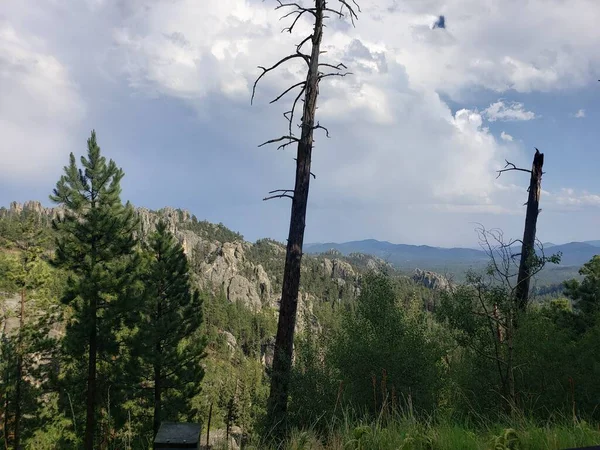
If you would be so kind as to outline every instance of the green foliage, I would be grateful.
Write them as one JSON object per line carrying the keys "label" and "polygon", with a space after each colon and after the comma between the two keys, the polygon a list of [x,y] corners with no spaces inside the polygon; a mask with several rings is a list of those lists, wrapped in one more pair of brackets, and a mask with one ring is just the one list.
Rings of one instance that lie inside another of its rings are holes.
{"label": "green foliage", "polygon": [[[126,340],[130,349],[132,364],[137,373],[136,385],[141,387],[138,392],[147,409],[153,410],[155,434],[162,420],[192,420],[197,417],[191,405],[193,397],[199,393],[204,371],[201,365],[207,340],[200,329],[203,320],[201,295],[191,287],[188,262],[182,247],[163,222],[159,222],[155,233],[150,236],[146,251],[146,260],[142,269],[141,280],[145,288],[132,325],[137,325]],[[144,379],[149,381],[151,389],[144,388]],[[135,418],[141,422],[146,422],[140,417]]]}
{"label": "green foliage", "polygon": [[306,428],[311,426],[318,430],[322,431],[327,427],[329,422],[336,414],[341,412],[342,405],[340,396],[344,387],[343,382],[338,381],[337,371],[328,359],[326,353],[329,346],[329,341],[323,333],[316,334],[310,332],[298,337],[295,341],[296,354],[293,369],[291,374],[289,416],[288,420],[291,426],[299,428]]}
{"label": "green foliage", "polygon": [[381,413],[386,416],[402,410],[420,413],[434,409],[441,386],[441,348],[431,337],[422,309],[422,300],[418,312],[405,308],[416,300],[409,295],[398,296],[399,291],[407,294],[386,275],[367,274],[362,281],[361,293],[355,304],[341,312],[340,327],[316,338],[310,333],[297,342],[297,354],[292,378],[290,420],[293,426],[305,427],[311,424],[322,430],[330,418],[340,416],[347,407],[373,418]]}
{"label": "green foliage", "polygon": [[[88,406],[88,416],[98,413],[86,430],[86,445],[89,449],[95,432],[93,428],[106,430],[114,426],[114,413],[120,403],[117,389],[119,373],[114,369],[119,366],[113,362],[119,355],[119,332],[123,316],[132,306],[129,301],[132,288],[135,284],[137,262],[134,250],[136,243],[133,234],[137,226],[132,206],[123,206],[120,197],[120,183],[124,174],[111,159],[108,164],[96,142],[96,134],[92,132],[88,145],[88,156],[81,158],[82,169],[77,167],[74,155],[70,154],[70,160],[50,197],[52,201],[64,206],[64,216],[53,221],[53,227],[57,232],[54,265],[69,271],[68,282],[62,299],[69,307],[69,319],[63,344],[66,360],[65,369],[67,373],[64,381],[70,385],[73,398],[73,404],[79,418],[82,407]],[[84,430],[83,423],[77,423],[78,430]],[[87,391],[94,393],[86,396]]]}
{"label": "green foliage", "polygon": [[[2,305],[3,316],[2,320],[3,324],[0,336],[0,402],[2,406],[5,425],[1,439],[20,447],[40,424],[39,416],[44,404],[43,394],[48,388],[53,375],[52,363],[55,362],[55,339],[50,336],[50,328],[61,319],[57,303],[56,290],[58,275],[43,259],[43,234],[35,226],[35,221],[32,216],[23,221],[18,222],[18,234],[2,236],[4,245],[11,249],[10,253],[0,253],[0,289],[6,297],[13,297],[13,307]],[[7,330],[7,322],[11,317],[15,325],[14,330]],[[8,434],[13,435],[11,439],[6,438]]]}
{"label": "green foliage", "polygon": [[583,281],[573,280],[565,282],[565,295],[572,300],[574,309],[577,314],[575,319],[577,329],[582,332],[591,327],[598,321],[598,316],[600,312],[600,255],[595,256],[579,270],[580,275],[584,277]]}
{"label": "green foliage", "polygon": [[408,407],[420,411],[430,411],[435,406],[437,394],[440,387],[440,368],[441,348],[434,342],[427,339],[424,323],[415,318],[409,318],[402,308],[391,281],[386,275],[366,275],[355,309],[344,313],[340,333],[334,338],[329,356],[344,384],[343,399],[358,410],[376,414],[387,407],[392,409]]}
{"label": "green foliage", "polygon": [[46,395],[44,406],[38,413],[39,426],[34,429],[32,435],[27,441],[25,448],[28,450],[53,450],[78,448],[82,443],[75,432],[72,420],[62,414],[59,402],[59,396],[57,392],[51,392]]}
{"label": "green foliage", "polygon": [[205,239],[212,241],[226,242],[243,241],[243,237],[242,235],[227,228],[221,223],[217,224],[213,224],[207,221],[198,221],[196,216],[192,216],[190,223],[185,221],[182,225],[183,228],[194,232]]}

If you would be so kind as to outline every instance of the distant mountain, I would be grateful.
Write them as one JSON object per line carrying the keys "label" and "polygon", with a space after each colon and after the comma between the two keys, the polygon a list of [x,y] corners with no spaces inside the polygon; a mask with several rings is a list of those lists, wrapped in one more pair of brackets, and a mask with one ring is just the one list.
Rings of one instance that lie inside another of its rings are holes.
{"label": "distant mountain", "polygon": [[[324,253],[334,249],[344,255],[355,253],[362,253],[378,257],[392,264],[401,269],[412,270],[417,267],[424,269],[460,273],[470,267],[480,267],[488,261],[486,253],[481,250],[465,248],[445,248],[420,245],[395,244],[385,241],[370,239],[366,240],[339,243],[324,243],[306,244],[304,248],[307,253]],[[551,243],[544,243],[546,256],[560,252],[562,253],[560,268],[573,267],[580,267],[595,255],[600,253],[600,241],[589,241],[585,242],[574,242],[558,245]],[[515,245],[514,253],[521,251]]]}
{"label": "distant mountain", "polygon": [[555,253],[562,252],[561,262],[560,266],[581,266],[588,261],[594,256],[600,253],[600,245],[595,246],[585,242],[573,242],[565,244],[553,246],[547,253]]}
{"label": "distant mountain", "polygon": [[355,253],[360,253],[374,256],[380,258],[401,270],[412,272],[415,268],[419,268],[459,276],[471,267],[481,267],[487,262],[487,256],[482,250],[463,248],[444,248],[420,245],[395,244],[388,242],[369,239],[365,240],[341,243],[331,243],[309,244],[304,246],[305,252],[315,254],[324,253],[334,250],[346,256]]}
{"label": "distant mountain", "polygon": [[485,260],[486,256],[484,252],[480,250],[464,248],[443,248],[424,245],[419,245],[395,244],[385,241],[380,241],[372,239],[356,241],[341,243],[330,243],[308,244],[304,246],[305,251],[309,253],[324,253],[334,249],[345,255],[353,253],[361,253],[373,255],[385,260],[393,264],[401,266],[414,263],[418,265],[424,262],[450,263],[480,261]]}

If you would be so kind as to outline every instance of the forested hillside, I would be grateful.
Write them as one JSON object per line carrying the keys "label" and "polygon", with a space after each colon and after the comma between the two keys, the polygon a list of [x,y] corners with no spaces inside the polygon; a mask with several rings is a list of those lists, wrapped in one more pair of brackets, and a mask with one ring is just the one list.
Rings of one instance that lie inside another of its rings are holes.
{"label": "forested hillside", "polygon": [[[172,232],[189,262],[192,285],[201,293],[203,307],[195,313],[203,318],[202,333],[207,341],[206,356],[202,361],[204,375],[199,393],[192,395],[189,411],[174,411],[168,415],[172,420],[188,416],[206,424],[212,406],[211,426],[214,436],[221,436],[229,424],[237,438],[254,430],[263,412],[268,390],[268,368],[271,364],[285,249],[283,245],[268,238],[251,243],[222,225],[201,221],[186,211],[169,208],[156,211],[136,207],[135,214],[138,220],[136,231],[142,242],[149,242],[161,220],[166,226],[165,232]],[[23,440],[30,448],[53,448],[51,442],[58,438],[67,449],[77,441],[83,418],[70,405],[71,387],[56,366],[63,358],[65,330],[71,309],[62,302],[70,274],[52,265],[58,231],[52,228],[52,221],[64,215],[64,209],[44,207],[37,200],[22,204],[14,203],[0,209],[0,266],[2,305],[2,339],[8,346],[20,332],[21,292],[26,289],[23,319],[25,325],[35,327],[44,323],[43,334],[32,334],[28,357],[47,361],[48,365],[28,368],[24,375],[22,398],[15,399],[15,380],[6,374],[2,379],[4,431],[10,433],[14,428],[15,414],[21,414],[28,419],[19,424]],[[333,253],[305,258],[297,329],[322,334],[336,327],[343,311],[354,305],[361,289],[362,277],[367,271],[384,272],[399,280],[412,295],[415,303],[432,305],[434,293],[426,287],[432,280],[425,277],[415,280],[396,274],[393,268],[379,259],[361,254],[343,255]],[[146,422],[142,400],[132,400],[119,412],[118,404],[112,405],[113,415],[123,414],[116,422],[105,424],[101,433],[114,449],[126,442],[135,447],[150,442],[151,421]],[[33,265],[34,269],[21,275],[15,273],[19,264]],[[28,255],[29,248],[40,248],[36,257]],[[16,411],[16,401],[25,403],[25,410]],[[2,356],[6,359],[11,349],[6,346]],[[121,401],[116,391],[112,393],[115,403]],[[26,277],[19,285],[15,280],[16,276]],[[10,373],[10,365],[5,365],[5,374]],[[131,380],[117,380],[123,383],[135,383]],[[70,394],[62,399],[61,390]],[[102,423],[108,418],[97,419]]]}

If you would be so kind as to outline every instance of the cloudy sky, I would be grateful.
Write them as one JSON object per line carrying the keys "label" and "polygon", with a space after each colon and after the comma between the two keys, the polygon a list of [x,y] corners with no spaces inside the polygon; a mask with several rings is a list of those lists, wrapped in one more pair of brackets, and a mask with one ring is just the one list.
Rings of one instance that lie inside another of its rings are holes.
{"label": "cloudy sky", "polygon": [[[598,151],[600,106],[600,6],[596,0],[359,0],[362,9],[355,27],[332,18],[323,36],[326,62],[344,62],[354,75],[322,81],[317,119],[329,128],[331,139],[317,133],[306,233],[306,242],[340,241],[373,238],[399,243],[474,246],[477,241],[474,222],[503,229],[508,236],[519,237],[524,220],[527,174],[515,172],[495,178],[505,159],[530,168],[535,146],[545,153],[542,206],[537,233],[542,240],[559,243],[600,238],[600,155]],[[294,34],[280,33],[285,24],[275,0],[1,0],[0,11],[0,205],[37,198],[49,206],[48,197],[71,153],[84,154],[90,130],[95,128],[102,151],[124,169],[123,198],[155,210],[166,205],[188,209],[200,219],[221,222],[252,240],[265,236],[285,240],[289,218],[289,199],[262,201],[269,190],[293,187],[295,148],[258,147],[259,143],[286,133],[283,115],[293,97],[268,104],[280,91],[302,79],[302,66],[292,64],[260,82],[253,106],[249,100],[258,65],[270,65],[291,51],[310,31],[310,23],[300,22]],[[432,27],[439,15],[444,15],[446,28]]]}

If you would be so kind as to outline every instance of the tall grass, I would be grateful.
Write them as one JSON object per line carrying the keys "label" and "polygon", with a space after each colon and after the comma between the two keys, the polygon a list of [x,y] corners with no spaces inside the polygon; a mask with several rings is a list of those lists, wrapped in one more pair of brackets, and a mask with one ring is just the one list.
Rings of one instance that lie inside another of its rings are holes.
{"label": "tall grass", "polygon": [[246,448],[254,450],[262,449],[283,450],[472,450],[559,450],[577,447],[600,445],[600,428],[598,424],[592,425],[582,421],[578,422],[568,421],[541,424],[525,418],[507,418],[500,422],[494,423],[465,424],[443,419],[418,419],[408,414],[398,415],[386,418],[380,415],[376,420],[358,419],[349,411],[344,414],[343,418],[332,421],[326,433],[319,433],[316,427],[292,431],[287,441],[276,446],[269,446],[257,439]]}

